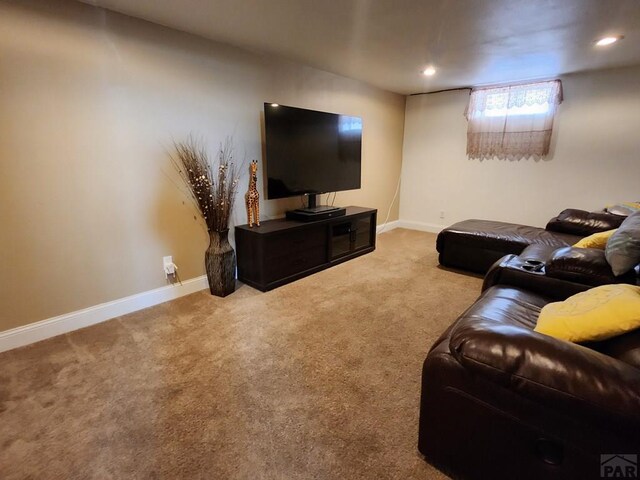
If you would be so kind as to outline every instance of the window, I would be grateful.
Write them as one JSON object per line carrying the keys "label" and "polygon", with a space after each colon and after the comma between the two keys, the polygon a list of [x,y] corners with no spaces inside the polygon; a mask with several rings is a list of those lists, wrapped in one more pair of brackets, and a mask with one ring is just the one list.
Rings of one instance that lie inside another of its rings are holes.
{"label": "window", "polygon": [[467,155],[473,159],[487,159],[494,158],[515,160],[532,157],[538,159],[548,155],[554,118],[557,107],[562,101],[562,88],[560,80],[492,88],[481,88],[472,90],[468,107],[465,115],[468,121],[467,144]]}

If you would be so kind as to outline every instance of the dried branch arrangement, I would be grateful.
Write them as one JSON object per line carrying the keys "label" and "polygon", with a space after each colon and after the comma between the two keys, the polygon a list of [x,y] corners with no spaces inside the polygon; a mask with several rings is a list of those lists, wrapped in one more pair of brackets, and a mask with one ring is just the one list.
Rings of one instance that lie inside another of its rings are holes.
{"label": "dried branch arrangement", "polygon": [[190,137],[185,142],[174,142],[175,154],[171,154],[171,161],[188,187],[190,195],[198,208],[207,226],[209,232],[215,231],[219,232],[229,228],[229,221],[236,196],[239,178],[239,169],[233,162],[233,137],[228,137],[221,143],[215,164],[211,162],[203,142]]}

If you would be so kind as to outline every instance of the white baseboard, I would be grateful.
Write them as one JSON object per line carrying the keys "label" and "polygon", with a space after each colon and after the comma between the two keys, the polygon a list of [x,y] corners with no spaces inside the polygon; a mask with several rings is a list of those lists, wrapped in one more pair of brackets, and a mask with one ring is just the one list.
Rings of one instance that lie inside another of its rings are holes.
{"label": "white baseboard", "polygon": [[416,221],[398,220],[395,221],[389,222],[385,225],[378,225],[376,229],[376,234],[390,231],[397,228],[402,228],[414,230],[434,233],[438,233],[447,226]]}
{"label": "white baseboard", "polygon": [[403,220],[399,220],[396,228],[403,228],[434,233],[438,233],[447,226],[435,224],[415,221]]}
{"label": "white baseboard", "polygon": [[386,224],[378,225],[376,228],[376,233],[377,235],[381,233],[390,231],[396,228],[398,228],[399,220],[394,220],[396,221],[387,222]]}
{"label": "white baseboard", "polygon": [[168,301],[208,288],[207,276],[200,276],[175,285],[169,285],[69,313],[47,319],[9,330],[0,333],[0,352],[6,351],[33,343],[108,320],[123,315]]}
{"label": "white baseboard", "polygon": [[[207,276],[200,276],[175,285],[170,285],[126,297],[26,325],[0,332],[0,353],[9,350],[27,345],[92,325],[187,295],[208,288]],[[376,227],[376,234],[388,232],[397,228],[403,228],[436,233],[440,232],[445,226],[413,221],[397,220]]]}

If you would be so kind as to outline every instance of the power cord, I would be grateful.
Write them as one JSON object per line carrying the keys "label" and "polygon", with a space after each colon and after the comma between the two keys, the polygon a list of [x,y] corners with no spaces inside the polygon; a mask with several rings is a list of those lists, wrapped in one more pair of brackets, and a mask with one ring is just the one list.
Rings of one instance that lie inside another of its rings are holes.
{"label": "power cord", "polygon": [[395,193],[391,203],[389,207],[387,215],[385,220],[378,234],[379,234],[383,233],[388,223],[391,211],[392,208],[398,195],[401,182],[401,175],[399,175],[399,176]]}

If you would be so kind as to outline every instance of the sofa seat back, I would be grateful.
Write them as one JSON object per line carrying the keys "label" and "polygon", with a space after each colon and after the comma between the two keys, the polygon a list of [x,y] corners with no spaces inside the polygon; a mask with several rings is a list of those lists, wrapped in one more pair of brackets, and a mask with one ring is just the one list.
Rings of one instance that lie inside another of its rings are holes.
{"label": "sofa seat back", "polygon": [[547,297],[512,287],[494,286],[489,289],[442,335],[429,352],[423,366],[419,437],[418,447],[427,460],[454,478],[504,480],[580,480],[600,478],[601,454],[609,452],[638,452],[640,447],[640,370],[624,359],[632,355],[637,339],[628,338],[629,348],[614,342],[592,345],[599,351],[546,336],[533,331],[541,309],[551,300]]}

